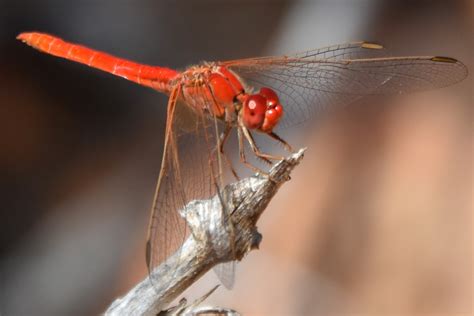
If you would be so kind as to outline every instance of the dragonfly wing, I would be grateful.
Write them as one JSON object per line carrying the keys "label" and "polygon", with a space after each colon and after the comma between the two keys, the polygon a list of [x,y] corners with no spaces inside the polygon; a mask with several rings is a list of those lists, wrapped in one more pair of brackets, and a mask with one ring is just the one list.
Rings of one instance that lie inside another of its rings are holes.
{"label": "dragonfly wing", "polygon": [[[208,128],[202,124],[203,120],[195,113],[188,109],[186,105],[178,101],[180,87],[176,87],[170,95],[168,107],[165,142],[162,163],[151,213],[147,245],[147,264],[150,272],[180,247],[189,232],[185,219],[181,217],[180,213],[191,200],[198,199],[205,199],[210,197],[216,192],[211,180],[211,172],[209,167],[208,142],[205,134]],[[192,118],[186,118],[182,115],[192,115]]]}
{"label": "dragonfly wing", "polygon": [[236,262],[234,261],[228,261],[230,262],[226,262],[219,264],[213,268],[214,271],[217,276],[222,284],[229,290],[233,288],[235,280],[235,270]]}
{"label": "dragonfly wing", "polygon": [[[224,183],[222,177],[219,153],[216,149],[219,134],[222,126],[216,119],[179,101],[180,87],[176,87],[171,93],[168,107],[166,132],[164,150],[161,168],[151,214],[147,245],[147,265],[150,272],[172,254],[178,250],[190,232],[185,219],[180,215],[191,200],[200,200],[212,198]],[[202,97],[209,94],[197,92]],[[204,99],[203,104],[209,102]],[[161,280],[152,280],[157,283]]]}
{"label": "dragonfly wing", "polygon": [[300,52],[291,55],[275,56],[269,56],[248,58],[225,61],[221,63],[231,67],[247,65],[248,66],[260,64],[265,64],[278,63],[284,60],[295,59],[309,59],[313,58],[324,59],[355,59],[371,57],[380,57],[385,48],[382,45],[374,43],[365,42],[357,42],[338,44]]}
{"label": "dragonfly wing", "polygon": [[378,57],[382,51],[380,45],[361,42],[357,43],[337,45],[296,54],[291,56],[275,57],[267,57],[232,61],[220,63],[235,72],[250,85],[256,88],[266,86],[276,90],[285,109],[285,115],[280,126],[287,127],[303,122],[327,107],[335,104],[344,105],[352,102],[364,96],[386,94],[396,94],[443,87],[459,82],[467,76],[467,69],[465,65],[454,59],[446,57],[425,56],[411,57]]}
{"label": "dragonfly wing", "polygon": [[180,215],[178,211],[186,204],[184,188],[181,183],[182,179],[179,176],[179,162],[176,158],[177,150],[176,136],[174,132],[174,124],[176,108],[178,105],[179,87],[176,87],[171,93],[168,103],[167,121],[165,135],[165,139],[162,162],[150,217],[146,247],[146,261],[149,272],[150,272],[170,255],[177,250],[182,243],[187,234],[187,226],[184,219]]}

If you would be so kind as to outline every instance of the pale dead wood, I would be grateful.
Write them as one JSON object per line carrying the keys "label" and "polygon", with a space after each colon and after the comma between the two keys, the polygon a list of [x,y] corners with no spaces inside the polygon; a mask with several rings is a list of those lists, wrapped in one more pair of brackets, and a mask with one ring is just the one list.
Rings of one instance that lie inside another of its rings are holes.
{"label": "pale dead wood", "polygon": [[[156,315],[199,278],[217,264],[234,260],[241,260],[247,252],[258,247],[261,237],[256,228],[257,221],[282,184],[290,179],[290,173],[303,157],[305,149],[302,149],[274,165],[269,172],[269,176],[255,175],[227,185],[221,194],[221,198],[216,196],[208,200],[191,201],[182,212],[187,221],[192,233],[179,250],[154,270],[151,274],[152,279],[157,281],[150,282],[150,278],[146,278],[139,283],[124,296],[115,300],[106,311],[105,315]],[[221,200],[225,200],[225,208],[230,211],[232,227],[224,224]]]}

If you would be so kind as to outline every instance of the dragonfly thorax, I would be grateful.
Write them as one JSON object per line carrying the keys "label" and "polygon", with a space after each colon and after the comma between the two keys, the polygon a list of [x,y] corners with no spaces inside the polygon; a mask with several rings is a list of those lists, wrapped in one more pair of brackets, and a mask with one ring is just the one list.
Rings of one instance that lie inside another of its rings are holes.
{"label": "dragonfly thorax", "polygon": [[182,89],[182,97],[186,103],[197,110],[219,118],[223,119],[226,113],[236,112],[236,103],[238,103],[238,96],[244,94],[244,88],[238,77],[226,68],[212,64],[205,64],[191,67],[182,73],[179,79]]}
{"label": "dragonfly thorax", "polygon": [[270,88],[265,87],[255,94],[250,94],[246,93],[242,80],[234,73],[226,67],[213,64],[204,64],[199,66],[194,66],[183,72],[180,81],[182,85],[182,94],[186,103],[198,110],[221,119],[235,123],[243,124],[247,129],[256,129],[268,133],[276,126],[283,114],[283,108],[276,93]]}

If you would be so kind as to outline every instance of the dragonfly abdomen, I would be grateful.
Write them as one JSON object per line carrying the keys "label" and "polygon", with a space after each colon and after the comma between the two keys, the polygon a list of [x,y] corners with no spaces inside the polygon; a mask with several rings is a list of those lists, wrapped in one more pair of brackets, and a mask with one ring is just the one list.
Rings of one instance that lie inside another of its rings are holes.
{"label": "dragonfly abdomen", "polygon": [[79,45],[67,42],[57,37],[42,33],[22,33],[16,37],[29,45],[42,52],[70,60],[93,67],[137,83],[168,94],[171,90],[170,81],[178,75],[177,71],[167,68],[140,64],[113,56],[103,52],[95,50]]}

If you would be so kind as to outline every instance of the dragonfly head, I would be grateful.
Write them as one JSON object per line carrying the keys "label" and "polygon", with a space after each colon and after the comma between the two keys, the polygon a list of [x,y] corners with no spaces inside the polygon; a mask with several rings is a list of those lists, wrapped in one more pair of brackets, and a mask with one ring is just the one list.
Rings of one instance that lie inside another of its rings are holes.
{"label": "dragonfly head", "polygon": [[245,99],[243,103],[242,116],[242,120],[245,126],[250,129],[256,129],[269,134],[277,124],[283,115],[283,108],[275,91],[270,88],[264,87],[256,94],[248,95]]}

